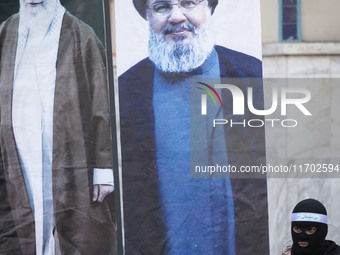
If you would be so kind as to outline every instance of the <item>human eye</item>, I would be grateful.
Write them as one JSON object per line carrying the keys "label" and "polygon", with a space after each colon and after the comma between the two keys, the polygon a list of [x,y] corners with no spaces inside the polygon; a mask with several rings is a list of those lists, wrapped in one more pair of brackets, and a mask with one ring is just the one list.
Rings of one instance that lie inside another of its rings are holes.
{"label": "human eye", "polygon": [[306,230],[306,233],[310,235],[315,233],[317,229],[316,227],[310,227],[310,228]]}
{"label": "human eye", "polygon": [[189,9],[193,8],[197,5],[196,1],[190,0],[184,0],[180,2],[180,5],[184,8]]}
{"label": "human eye", "polygon": [[169,11],[171,8],[171,4],[168,2],[157,2],[159,3],[155,3],[153,6],[153,10],[158,13],[163,13]]}
{"label": "human eye", "polygon": [[296,233],[301,233],[302,231],[299,227],[295,226],[293,226],[293,231]]}

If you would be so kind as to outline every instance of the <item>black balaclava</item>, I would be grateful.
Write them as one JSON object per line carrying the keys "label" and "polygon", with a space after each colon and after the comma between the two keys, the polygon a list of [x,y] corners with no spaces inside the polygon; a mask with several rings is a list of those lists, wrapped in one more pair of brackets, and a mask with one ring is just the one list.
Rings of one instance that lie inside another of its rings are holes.
{"label": "black balaclava", "polygon": [[[327,220],[327,213],[326,209],[323,204],[318,201],[314,199],[307,199],[298,203],[295,207],[293,211],[292,218],[291,230],[293,242],[292,251],[294,252],[291,254],[302,255],[317,255],[322,254],[322,252],[325,248],[325,240],[327,233],[328,229]],[[309,235],[304,232],[311,227],[316,227],[317,231],[313,234]],[[298,227],[303,230],[301,233],[295,233],[293,230],[293,226]],[[298,242],[308,242],[308,247],[300,247]]]}

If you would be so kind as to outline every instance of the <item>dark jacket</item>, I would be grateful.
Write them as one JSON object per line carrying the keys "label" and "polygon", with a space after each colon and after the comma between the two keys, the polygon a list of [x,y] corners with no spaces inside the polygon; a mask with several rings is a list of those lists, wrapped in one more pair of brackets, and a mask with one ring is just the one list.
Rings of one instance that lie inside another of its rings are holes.
{"label": "dark jacket", "polygon": [[[325,248],[322,253],[318,254],[321,255],[340,255],[340,245],[339,247],[336,243],[332,241],[326,240],[325,243]],[[291,246],[287,246],[282,253],[282,255],[297,255],[291,250]]]}
{"label": "dark jacket", "polygon": [[[153,87],[154,65],[147,57],[119,77],[119,91],[123,172],[124,220],[125,228],[126,254],[144,254],[153,255],[166,254],[166,237],[161,205],[159,198],[158,181],[155,158],[155,132],[153,102]],[[238,255],[256,254],[261,255],[269,254],[268,239],[268,232],[266,179],[232,179],[235,213],[236,235],[236,249]],[[226,137],[229,163],[237,166],[244,165],[258,165],[265,162],[265,151],[264,128],[255,129],[238,127],[226,129]],[[258,59],[220,46],[215,46],[219,58],[220,72],[222,78],[260,78],[262,74],[262,64]],[[231,103],[226,103],[223,109],[225,119],[236,118],[232,114]],[[262,86],[257,88],[257,98],[261,98],[257,103],[263,108],[263,91]],[[256,84],[249,80],[239,85],[246,96],[246,88]],[[231,94],[224,91],[222,98],[223,102],[232,102]],[[248,119],[254,118],[251,113],[247,111],[244,117]],[[257,233],[261,233],[260,237]]]}

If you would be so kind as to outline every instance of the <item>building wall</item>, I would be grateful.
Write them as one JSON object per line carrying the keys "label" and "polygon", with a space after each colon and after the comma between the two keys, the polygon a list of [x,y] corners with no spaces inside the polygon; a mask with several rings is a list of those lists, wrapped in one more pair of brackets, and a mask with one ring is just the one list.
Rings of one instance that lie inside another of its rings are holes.
{"label": "building wall", "polygon": [[[279,42],[279,0],[261,0],[263,59],[263,77],[268,78],[340,78],[340,16],[337,12],[340,8],[340,0],[301,0],[301,34],[302,42],[292,43],[285,43]],[[340,243],[340,223],[336,219],[340,207],[340,203],[336,198],[340,190],[340,178],[296,178],[268,178],[268,200],[270,244],[270,254],[280,254],[285,245],[291,244],[291,227],[290,218],[291,212],[296,203],[304,199],[311,197],[322,201],[328,210],[329,222],[329,229],[328,238]],[[317,102],[310,106],[313,110],[313,117],[311,123],[307,123],[301,134],[292,136],[289,131],[276,133],[270,129],[266,129],[267,163],[290,153],[298,151],[302,152],[313,151],[314,157],[329,157],[340,154],[339,142],[340,138],[340,119],[338,113],[340,109],[338,98],[340,94],[339,86],[325,86],[319,85],[315,86],[311,85],[308,89],[312,91],[319,90],[315,93]],[[271,91],[270,85],[265,87],[265,94]],[[329,101],[328,107],[320,107]],[[297,154],[291,158],[298,158]]]}
{"label": "building wall", "polygon": [[278,17],[279,4],[278,0],[261,0],[261,11],[262,33],[262,43],[273,43],[278,42],[279,30],[279,15]]}
{"label": "building wall", "polygon": [[262,76],[270,78],[340,78],[340,43],[278,43],[274,44],[263,44],[263,68],[264,72]]}
{"label": "building wall", "polygon": [[302,40],[306,42],[333,42],[340,41],[340,17],[339,13],[340,7],[340,0],[301,0],[301,26]]}
{"label": "building wall", "polygon": [[[340,0],[301,0],[301,34],[303,42],[340,42],[340,15],[338,15],[340,8]],[[279,34],[279,0],[261,0],[262,33],[262,43],[271,43],[278,42]]]}
{"label": "building wall", "polygon": [[[307,198],[314,198],[324,203],[328,211],[330,226],[327,238],[340,244],[340,224],[336,217],[340,209],[340,201],[336,198],[340,191],[340,178],[307,178],[296,177],[292,178],[267,178],[270,249],[270,255],[281,254],[284,245],[291,244],[291,230],[290,215],[296,203]],[[315,157],[319,155],[328,163],[327,158],[332,158],[340,162],[340,150],[339,146],[340,136],[340,123],[339,106],[340,86],[324,87],[319,84],[312,84],[306,88],[310,91],[319,90],[313,97],[313,103],[308,106],[313,109],[311,123],[306,123],[302,133],[291,135],[287,132],[280,132],[276,133],[266,127],[266,140],[267,164],[295,151],[310,152]],[[279,78],[340,78],[340,43],[334,44],[336,52],[327,51],[329,44],[325,43],[278,44],[264,45],[263,63],[264,77]],[[284,46],[289,46],[292,51],[284,50],[275,54],[268,54],[270,46],[284,49]],[[314,50],[306,51],[310,47],[324,50],[319,54]],[[293,50],[306,50],[304,54],[292,53]],[[315,158],[307,158],[304,163],[312,163]],[[265,94],[271,91],[270,85],[265,90]],[[326,102],[331,102],[327,107],[322,107]],[[288,160],[286,166],[295,161]],[[291,159],[297,159],[294,154]]]}

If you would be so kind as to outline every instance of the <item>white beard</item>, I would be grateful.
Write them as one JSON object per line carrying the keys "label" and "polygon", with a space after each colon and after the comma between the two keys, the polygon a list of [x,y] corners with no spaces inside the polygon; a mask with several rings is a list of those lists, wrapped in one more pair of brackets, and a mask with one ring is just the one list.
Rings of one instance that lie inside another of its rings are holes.
{"label": "white beard", "polygon": [[190,25],[194,30],[191,42],[187,43],[182,43],[183,38],[177,38],[175,42],[169,43],[166,41],[164,33],[158,34],[154,33],[150,25],[149,26],[150,31],[149,46],[149,58],[155,65],[159,69],[164,72],[171,73],[176,73],[189,72],[202,65],[212,51],[215,44],[215,34],[212,28],[212,20],[210,17],[204,26],[198,29]]}
{"label": "white beard", "polygon": [[[46,30],[51,23],[56,14],[57,6],[60,5],[59,0],[20,0],[20,24],[27,27],[34,33],[39,33],[46,32]],[[35,7],[32,7],[26,3],[28,2],[38,2],[43,1],[42,4]]]}

